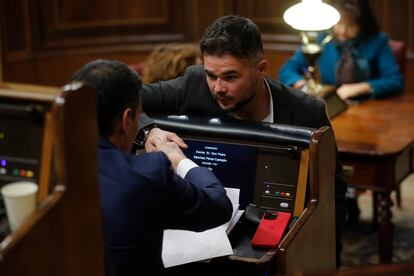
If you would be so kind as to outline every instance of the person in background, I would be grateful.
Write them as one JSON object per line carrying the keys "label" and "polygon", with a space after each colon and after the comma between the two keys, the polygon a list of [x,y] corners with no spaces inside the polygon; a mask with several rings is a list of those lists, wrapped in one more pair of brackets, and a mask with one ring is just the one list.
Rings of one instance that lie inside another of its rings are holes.
{"label": "person in background", "polygon": [[[142,108],[150,116],[157,113],[183,115],[195,115],[211,117],[229,117],[235,119],[284,124],[315,128],[330,126],[330,122],[326,114],[324,105],[320,100],[285,86],[279,82],[268,77],[267,72],[268,62],[264,57],[262,40],[260,31],[256,24],[247,18],[233,15],[227,15],[216,20],[206,29],[200,43],[204,64],[188,67],[183,76],[167,81],[143,85],[142,92]],[[341,248],[341,235],[346,212],[346,203],[345,199],[346,185],[343,179],[341,163],[337,160],[335,184],[335,199],[337,246],[337,266],[339,262]],[[154,127],[146,138],[145,149],[150,150],[156,148],[153,142],[158,139],[159,128]]]}
{"label": "person in background", "polygon": [[199,167],[185,156],[176,143],[159,141],[155,142],[158,152],[135,155],[129,154],[138,131],[138,122],[141,111],[140,95],[141,83],[138,75],[123,62],[104,60],[97,60],[84,65],[74,76],[72,81],[81,81],[92,87],[97,96],[97,104],[99,139],[98,153],[100,196],[106,247],[110,260],[117,275],[161,275],[165,273],[161,257],[161,252],[164,229],[182,229],[196,231],[201,231],[221,225],[230,219],[232,212],[232,205],[218,179],[206,168]]}
{"label": "person in background", "polygon": [[[348,99],[358,97],[378,98],[398,94],[403,91],[403,78],[389,45],[389,37],[384,33],[379,31],[378,23],[367,0],[332,0],[331,4],[340,12],[341,19],[332,29],[333,39],[325,45],[319,60],[319,69],[322,83],[338,86],[337,93],[343,99]],[[279,72],[281,82],[298,89],[302,88],[305,83],[303,73],[308,63],[299,48],[294,54],[284,65]],[[324,35],[320,35],[320,42],[324,39]]]}
{"label": "person in background", "polygon": [[186,68],[191,65],[201,64],[202,62],[200,50],[195,45],[189,44],[164,44],[166,45],[161,45],[154,49],[148,57],[145,63],[142,79],[143,83],[152,83],[160,81],[173,79],[184,74]]}

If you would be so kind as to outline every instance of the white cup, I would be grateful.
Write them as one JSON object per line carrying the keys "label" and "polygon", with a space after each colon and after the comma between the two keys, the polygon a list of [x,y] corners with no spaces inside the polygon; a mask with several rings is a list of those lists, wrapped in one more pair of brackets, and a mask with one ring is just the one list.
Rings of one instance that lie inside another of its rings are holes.
{"label": "white cup", "polygon": [[38,186],[32,182],[16,182],[10,183],[6,185],[1,188],[1,193],[3,197],[5,203],[6,211],[11,230],[13,232],[35,211],[36,207],[36,195],[38,190]]}

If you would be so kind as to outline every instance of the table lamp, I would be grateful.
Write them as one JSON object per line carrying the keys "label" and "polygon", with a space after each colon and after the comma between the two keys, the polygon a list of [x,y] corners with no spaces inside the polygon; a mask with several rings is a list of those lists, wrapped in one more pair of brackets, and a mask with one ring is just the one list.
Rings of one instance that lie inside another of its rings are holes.
{"label": "table lamp", "polygon": [[311,95],[323,98],[325,100],[328,116],[331,118],[346,109],[346,105],[335,92],[335,87],[321,84],[317,81],[315,75],[316,71],[315,66],[316,62],[323,50],[323,46],[332,38],[330,34],[320,42],[317,42],[318,32],[330,29],[334,25],[340,20],[340,13],[333,7],[319,0],[302,0],[301,2],[292,6],[286,10],[283,16],[285,22],[295,29],[300,31],[302,42],[301,50],[305,58],[308,60],[309,66],[304,69],[304,77],[306,82],[302,90]]}

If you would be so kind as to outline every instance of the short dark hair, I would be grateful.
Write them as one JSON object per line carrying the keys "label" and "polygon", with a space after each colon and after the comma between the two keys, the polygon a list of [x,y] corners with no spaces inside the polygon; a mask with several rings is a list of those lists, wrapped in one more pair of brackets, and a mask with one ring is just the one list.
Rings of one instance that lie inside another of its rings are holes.
{"label": "short dark hair", "polygon": [[217,19],[207,28],[203,35],[200,45],[201,54],[220,56],[228,54],[240,58],[245,58],[250,59],[264,56],[263,55],[263,48],[261,34],[257,25],[252,21],[250,19],[235,15],[228,15]]}
{"label": "short dark hair", "polygon": [[108,60],[96,60],[86,64],[72,76],[72,81],[82,81],[91,87],[95,92],[97,96],[97,105],[98,125],[99,135],[106,137],[114,131],[116,125],[121,118],[122,114],[126,108],[131,108],[135,112],[140,103],[140,98],[141,80],[137,73],[130,68],[124,63],[118,61]]}
{"label": "short dark hair", "polygon": [[369,37],[375,35],[379,32],[379,26],[378,21],[373,12],[368,0],[332,0],[331,2],[334,7],[338,9],[341,14],[345,13],[355,20],[360,28],[360,32],[363,37]]}

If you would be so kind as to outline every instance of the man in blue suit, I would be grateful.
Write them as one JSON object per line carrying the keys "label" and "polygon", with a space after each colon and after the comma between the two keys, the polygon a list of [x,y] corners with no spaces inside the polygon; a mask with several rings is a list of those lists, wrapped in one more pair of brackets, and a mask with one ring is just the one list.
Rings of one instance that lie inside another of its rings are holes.
{"label": "man in blue suit", "polygon": [[74,75],[73,80],[85,82],[95,90],[97,97],[99,140],[99,174],[101,205],[107,250],[117,275],[161,275],[165,273],[161,257],[163,229],[183,229],[197,231],[202,231],[222,224],[229,220],[232,213],[232,205],[218,179],[206,168],[199,167],[186,157],[175,142],[154,141],[158,152],[143,154],[138,156],[129,154],[138,131],[138,121],[141,113],[140,96],[141,83],[138,75],[125,64],[117,61],[97,60],[87,64]]}

